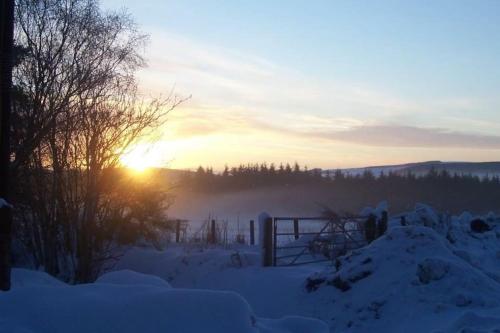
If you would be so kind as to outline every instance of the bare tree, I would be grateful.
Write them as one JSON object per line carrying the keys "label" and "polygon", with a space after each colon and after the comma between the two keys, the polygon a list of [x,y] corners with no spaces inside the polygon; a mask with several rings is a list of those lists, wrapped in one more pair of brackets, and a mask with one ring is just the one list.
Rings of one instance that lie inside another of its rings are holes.
{"label": "bare tree", "polygon": [[126,84],[133,85],[135,71],[144,64],[143,60],[138,51],[145,44],[146,36],[138,32],[133,22],[125,13],[110,13],[104,14],[100,11],[96,0],[18,0],[16,8],[16,24],[15,35],[16,43],[23,49],[23,58],[14,71],[14,80],[17,90],[22,96],[15,105],[16,123],[23,122],[22,126],[16,128],[17,139],[14,164],[15,168],[25,163],[39,144],[59,122],[68,117],[60,116],[75,108],[82,98],[103,97],[111,92],[110,87],[116,83],[118,89],[123,88]]}
{"label": "bare tree", "polygon": [[[14,136],[17,148],[14,153],[14,168],[23,183],[18,195],[25,200],[19,211],[19,235],[33,255],[35,265],[43,266],[47,272],[75,282],[87,282],[95,279],[109,253],[111,244],[115,242],[121,226],[114,223],[118,218],[125,223],[134,223],[133,219],[127,218],[135,208],[129,202],[117,200],[110,204],[109,200],[117,189],[118,173],[113,172],[122,153],[130,146],[162,125],[166,119],[166,115],[182,101],[170,93],[166,98],[144,99],[139,97],[134,73],[145,64],[139,52],[147,39],[125,13],[102,13],[96,0],[19,0],[16,12],[16,42],[22,47],[23,57],[15,72],[16,99]],[[123,204],[121,214],[116,215],[118,202]]]}

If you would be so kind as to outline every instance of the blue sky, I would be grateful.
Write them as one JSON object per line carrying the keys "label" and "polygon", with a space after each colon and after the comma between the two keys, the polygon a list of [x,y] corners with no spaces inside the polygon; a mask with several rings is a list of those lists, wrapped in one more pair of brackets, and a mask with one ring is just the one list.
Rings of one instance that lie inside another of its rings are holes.
{"label": "blue sky", "polygon": [[[104,0],[106,9],[126,7],[144,31],[150,35],[150,44],[144,52],[150,66],[140,73],[142,89],[153,94],[169,90],[173,85],[180,95],[192,94],[193,98],[175,113],[158,146],[170,151],[172,166],[193,167],[199,164],[219,164],[255,161],[298,161],[321,167],[354,166],[417,161],[430,159],[479,161],[500,159],[500,53],[500,1],[158,1]],[[243,157],[237,151],[243,144],[249,153]],[[221,158],[213,162],[214,154]]]}

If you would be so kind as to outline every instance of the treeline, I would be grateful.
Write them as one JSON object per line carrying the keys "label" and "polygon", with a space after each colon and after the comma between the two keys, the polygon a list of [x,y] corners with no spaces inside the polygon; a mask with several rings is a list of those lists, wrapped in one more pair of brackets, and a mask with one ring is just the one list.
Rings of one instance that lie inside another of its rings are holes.
{"label": "treeline", "polygon": [[445,170],[438,171],[434,169],[423,175],[418,175],[411,173],[402,174],[396,172],[382,173],[376,177],[369,169],[363,173],[351,174],[338,170],[332,171],[328,170],[314,169],[309,170],[307,166],[284,164],[277,165],[264,163],[262,164],[249,164],[231,168],[227,166],[220,172],[214,172],[213,168],[200,166],[195,172],[182,174],[181,184],[196,190],[212,192],[250,189],[264,186],[289,185],[308,183],[334,184],[371,185],[371,183],[409,185],[423,184],[438,185],[460,185],[465,187],[476,186],[500,186],[500,177],[480,177],[472,175],[465,175],[453,174]]}
{"label": "treeline", "polygon": [[272,188],[277,189],[286,188],[288,193],[294,193],[302,198],[323,204],[339,210],[355,211],[367,205],[373,205],[383,200],[389,200],[393,212],[412,208],[418,202],[428,203],[440,210],[458,214],[466,209],[476,212],[500,211],[500,179],[496,177],[480,177],[472,175],[464,175],[452,174],[446,171],[431,170],[425,175],[385,173],[376,176],[368,171],[361,174],[349,174],[339,170],[331,172],[314,169],[310,170],[297,164],[293,165],[253,164],[229,168],[217,173],[210,168],[199,167],[197,171],[185,174],[180,181],[182,187],[195,191],[211,194],[258,189]]}
{"label": "treeline", "polygon": [[237,167],[230,167],[226,166],[222,172],[214,173],[213,168],[199,166],[195,173],[185,173],[181,179],[181,185],[198,191],[219,192],[248,189],[266,186],[294,184],[305,183],[313,181],[322,182],[324,178],[320,169],[315,169],[309,170],[306,166],[302,167],[297,163],[291,165],[288,163],[279,165],[263,163],[261,164],[254,164],[240,165]]}

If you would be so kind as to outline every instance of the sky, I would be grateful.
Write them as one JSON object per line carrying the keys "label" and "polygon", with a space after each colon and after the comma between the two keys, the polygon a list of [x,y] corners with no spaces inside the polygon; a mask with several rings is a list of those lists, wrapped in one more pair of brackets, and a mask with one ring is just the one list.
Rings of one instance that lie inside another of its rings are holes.
{"label": "sky", "polygon": [[143,54],[149,65],[138,73],[141,90],[145,95],[155,96],[173,91],[180,97],[192,97],[172,112],[160,135],[138,146],[135,155],[156,164],[177,168],[194,168],[201,164],[219,169],[226,165],[253,162],[298,162],[309,167],[336,168],[391,164],[433,160],[454,161],[500,161],[500,24],[500,1],[423,0],[415,1],[331,1],[145,0],[101,0],[104,9],[117,10],[125,8],[150,38]]}

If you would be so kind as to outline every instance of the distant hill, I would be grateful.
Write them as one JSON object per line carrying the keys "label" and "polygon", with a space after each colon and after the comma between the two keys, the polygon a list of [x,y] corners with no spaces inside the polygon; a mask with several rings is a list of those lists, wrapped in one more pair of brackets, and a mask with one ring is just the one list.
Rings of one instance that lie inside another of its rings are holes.
{"label": "distant hill", "polygon": [[[500,176],[500,162],[451,162],[429,161],[427,162],[413,163],[397,165],[377,166],[357,168],[340,169],[345,173],[351,175],[360,175],[367,171],[371,172],[374,176],[379,176],[383,173],[387,174],[391,172],[402,175],[410,173],[417,175],[423,175],[434,169],[439,172],[445,170],[451,174],[466,175],[471,175],[481,177],[489,177]],[[329,170],[331,174],[336,170]]]}

